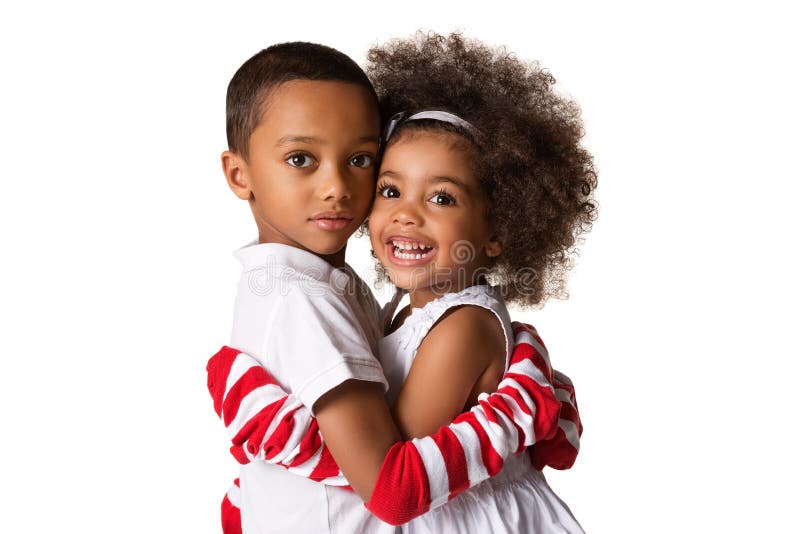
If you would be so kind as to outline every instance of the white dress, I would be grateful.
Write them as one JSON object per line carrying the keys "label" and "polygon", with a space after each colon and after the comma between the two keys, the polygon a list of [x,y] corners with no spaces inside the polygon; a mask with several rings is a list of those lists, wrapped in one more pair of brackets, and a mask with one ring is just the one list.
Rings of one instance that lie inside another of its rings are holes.
{"label": "white dress", "polygon": [[[584,532],[567,507],[550,488],[542,472],[532,469],[529,455],[526,451],[507,459],[498,475],[465,492],[451,501],[402,526],[402,531],[413,534],[426,533],[446,533],[580,533]],[[415,308],[399,328],[382,339],[379,344],[379,358],[389,385],[387,400],[393,405],[407,375],[419,346],[429,331],[450,307],[467,305],[480,306],[493,312],[502,325],[506,340],[506,369],[513,349],[514,337],[508,312],[498,292],[489,285],[475,285],[456,293],[448,293],[420,308]],[[399,299],[395,298],[386,311],[392,314]]]}

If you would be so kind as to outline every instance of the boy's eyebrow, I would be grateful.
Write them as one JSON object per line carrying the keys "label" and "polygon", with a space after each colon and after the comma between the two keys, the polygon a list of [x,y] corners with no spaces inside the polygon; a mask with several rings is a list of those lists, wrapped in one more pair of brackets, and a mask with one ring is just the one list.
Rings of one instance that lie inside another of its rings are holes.
{"label": "boy's eyebrow", "polygon": [[357,141],[362,142],[371,142],[378,143],[380,138],[372,135],[366,135],[358,138]]}
{"label": "boy's eyebrow", "polygon": [[[276,146],[282,146],[293,143],[317,144],[321,144],[322,140],[316,137],[299,135],[287,135],[282,137],[277,141]],[[360,143],[365,142],[371,142],[378,143],[378,138],[371,135],[357,137],[356,141]]]}
{"label": "boy's eyebrow", "polygon": [[296,142],[304,143],[309,144],[316,144],[320,143],[320,139],[313,137],[309,136],[295,135],[287,135],[282,137],[277,141],[276,146],[281,146]]}

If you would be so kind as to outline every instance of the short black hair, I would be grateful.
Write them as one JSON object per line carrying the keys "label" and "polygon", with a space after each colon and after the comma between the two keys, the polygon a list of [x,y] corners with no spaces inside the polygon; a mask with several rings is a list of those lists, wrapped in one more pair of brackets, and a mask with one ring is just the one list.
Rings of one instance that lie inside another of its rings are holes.
{"label": "short black hair", "polygon": [[229,149],[247,159],[249,137],[258,126],[263,110],[263,106],[271,92],[280,84],[293,80],[339,81],[363,86],[375,99],[377,110],[377,98],[374,88],[366,75],[356,62],[342,52],[327,46],[306,42],[288,42],[274,45],[260,51],[245,62],[234,74],[228,86],[226,101],[226,130]]}

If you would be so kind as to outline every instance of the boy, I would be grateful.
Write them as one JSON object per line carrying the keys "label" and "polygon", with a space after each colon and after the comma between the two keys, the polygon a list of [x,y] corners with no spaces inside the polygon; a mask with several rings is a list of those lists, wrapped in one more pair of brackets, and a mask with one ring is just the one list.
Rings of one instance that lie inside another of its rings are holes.
{"label": "boy", "polygon": [[[307,43],[285,43],[263,50],[242,65],[230,82],[227,98],[227,130],[229,149],[222,154],[222,167],[230,188],[238,197],[248,201],[259,231],[258,243],[235,253],[244,266],[236,301],[231,345],[256,357],[284,387],[314,411],[326,441],[356,491],[368,496],[376,480],[357,476],[362,472],[378,473],[385,452],[399,438],[382,397],[387,384],[374,354],[381,336],[378,305],[367,287],[344,263],[346,241],[366,218],[374,193],[374,178],[380,128],[376,95],[366,75],[350,58],[328,47]],[[241,467],[242,521],[245,531],[329,532],[329,525],[342,532],[355,532],[365,528],[375,532],[394,532],[394,528],[371,516],[356,494],[298,477],[277,466],[256,462]],[[337,437],[349,434],[359,446],[336,449]]]}

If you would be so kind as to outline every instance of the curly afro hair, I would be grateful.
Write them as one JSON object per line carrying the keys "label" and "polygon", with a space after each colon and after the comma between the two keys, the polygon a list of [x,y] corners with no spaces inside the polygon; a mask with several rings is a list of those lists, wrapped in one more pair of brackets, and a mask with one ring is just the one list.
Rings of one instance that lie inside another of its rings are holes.
{"label": "curly afro hair", "polygon": [[591,155],[580,145],[583,129],[578,104],[554,91],[555,78],[536,63],[523,63],[504,48],[493,48],[455,33],[448,36],[418,32],[413,38],[395,40],[369,49],[366,70],[378,94],[383,123],[400,110],[410,113],[432,109],[449,111],[470,122],[479,132],[474,138],[447,123],[426,120],[406,122],[399,129],[438,129],[462,134],[474,148],[476,171],[487,198],[489,221],[503,245],[503,253],[490,264],[489,279],[501,289],[507,301],[524,306],[540,305],[549,297],[565,297],[566,272],[572,265],[578,237],[589,230],[597,215],[597,205],[592,195],[597,183]]}

